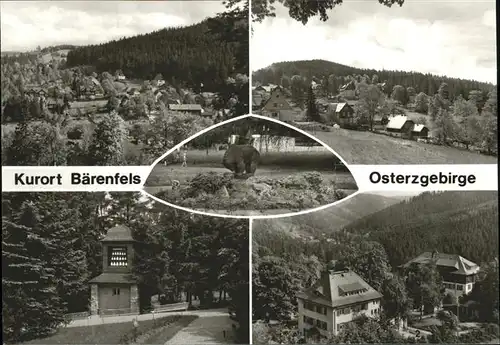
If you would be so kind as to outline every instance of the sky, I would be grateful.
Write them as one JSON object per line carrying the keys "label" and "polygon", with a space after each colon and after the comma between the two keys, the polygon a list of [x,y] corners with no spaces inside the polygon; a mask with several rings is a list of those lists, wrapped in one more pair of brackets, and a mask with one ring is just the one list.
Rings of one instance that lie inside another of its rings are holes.
{"label": "sky", "polygon": [[19,51],[23,52],[35,49],[38,45],[42,48],[49,46],[63,44],[83,45],[103,43],[111,40],[150,32],[167,27],[178,26],[184,26],[197,23],[224,10],[222,1],[199,1],[84,1],[0,1],[1,29],[1,51]]}
{"label": "sky", "polygon": [[311,19],[306,26],[289,18],[287,9],[280,5],[276,5],[276,18],[268,18],[261,24],[254,24],[251,51],[251,67],[253,71],[266,67],[275,62],[314,59],[322,59],[360,68],[413,71],[496,83],[496,20],[494,0],[409,0],[401,7],[394,5],[391,9],[381,5],[375,0],[345,0],[343,4],[328,12],[329,18],[328,22],[322,22],[317,18]]}

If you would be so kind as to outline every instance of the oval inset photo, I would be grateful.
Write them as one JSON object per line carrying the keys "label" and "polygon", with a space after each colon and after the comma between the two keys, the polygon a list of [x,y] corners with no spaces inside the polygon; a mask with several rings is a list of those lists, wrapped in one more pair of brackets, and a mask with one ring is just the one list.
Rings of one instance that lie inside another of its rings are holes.
{"label": "oval inset photo", "polygon": [[332,204],[349,196],[357,191],[356,182],[342,159],[336,155],[332,149],[325,146],[306,133],[286,124],[260,116],[249,115],[221,123],[181,144],[171,150],[155,164],[145,184],[145,191],[159,201],[192,211],[219,216],[250,217],[288,216],[299,212],[302,213]]}

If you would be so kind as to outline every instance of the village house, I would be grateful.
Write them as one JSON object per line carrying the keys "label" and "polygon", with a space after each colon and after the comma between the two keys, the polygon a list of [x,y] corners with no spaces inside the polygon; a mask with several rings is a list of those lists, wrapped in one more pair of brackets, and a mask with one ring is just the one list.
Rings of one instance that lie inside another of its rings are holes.
{"label": "village house", "polygon": [[155,102],[158,103],[164,95],[165,95],[167,94],[163,91],[161,90],[155,90],[154,92]]}
{"label": "village house", "polygon": [[102,250],[102,274],[90,280],[91,294],[90,310],[92,315],[119,314],[130,314],[139,313],[139,309],[138,286],[132,274],[132,268],[134,257],[134,246],[135,242],[132,236],[130,228],[123,225],[118,225],[108,230],[106,236],[101,240]]}
{"label": "village house", "polygon": [[349,104],[344,102],[345,103],[330,103],[326,110],[326,123],[331,124],[337,123],[340,127],[345,128],[352,128],[355,123],[354,114],[354,110]]}
{"label": "village house", "polygon": [[429,130],[425,125],[421,124],[415,124],[411,132],[412,138],[420,138],[424,139],[428,138]]}
{"label": "village house", "polygon": [[34,97],[45,97],[48,95],[46,91],[43,88],[39,87],[34,87],[27,90],[26,93]]}
{"label": "village house", "polygon": [[346,84],[340,87],[339,91],[339,95],[344,98],[347,99],[355,99],[356,95],[356,85],[354,79]]}
{"label": "village house", "polygon": [[252,110],[259,110],[262,106],[264,102],[264,99],[260,93],[254,92],[252,95]]}
{"label": "village house", "polygon": [[156,87],[160,87],[166,84],[165,80],[162,79],[152,80],[152,85]]}
{"label": "village house", "polygon": [[281,87],[277,87],[272,90],[269,98],[265,102],[262,108],[262,115],[271,117],[276,119],[280,119],[280,112],[286,110],[292,110],[291,106],[286,99],[284,91]]}
{"label": "village house", "polygon": [[169,110],[179,112],[187,113],[197,115],[202,115],[204,111],[200,104],[169,104],[168,106]]}
{"label": "village house", "polygon": [[406,116],[401,115],[397,115],[390,118],[388,123],[386,126],[386,132],[390,133],[396,136],[403,138],[412,139],[412,131],[414,127],[415,123]]}
{"label": "village house", "polygon": [[468,260],[457,254],[446,254],[435,251],[433,252],[425,252],[400,267],[404,268],[408,268],[414,265],[431,264],[435,264],[442,277],[445,292],[457,297],[470,293],[478,279],[478,275],[480,268],[477,264]]}
{"label": "village house", "polygon": [[278,87],[278,86],[274,84],[271,84],[267,85],[261,85],[251,89],[257,91],[265,92],[269,94],[270,93],[276,88]]}
{"label": "village house", "polygon": [[381,311],[381,301],[382,295],[368,284],[361,277],[351,270],[344,270],[332,272],[324,272],[318,282],[310,288],[298,294],[298,326],[301,333],[306,337],[311,336],[318,333],[322,336],[337,335],[347,324],[351,322],[357,317],[361,315],[365,315],[369,317],[376,317],[380,315]]}

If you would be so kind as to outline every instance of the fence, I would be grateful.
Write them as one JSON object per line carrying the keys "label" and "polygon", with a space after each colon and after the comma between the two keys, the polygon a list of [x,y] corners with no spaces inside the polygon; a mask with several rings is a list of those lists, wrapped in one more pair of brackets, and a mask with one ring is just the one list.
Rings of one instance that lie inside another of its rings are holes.
{"label": "fence", "polygon": [[99,315],[102,317],[112,316],[121,315],[134,315],[138,314],[138,311],[135,311],[130,308],[125,308],[121,309],[103,309],[99,310]]}
{"label": "fence", "polygon": [[188,306],[188,302],[179,302],[181,303],[177,303],[162,305],[155,305],[153,309],[155,313],[166,312],[172,311],[187,310]]}
{"label": "fence", "polygon": [[90,314],[90,312],[86,311],[85,312],[81,312],[65,314],[65,318],[68,320],[75,320],[87,318]]}

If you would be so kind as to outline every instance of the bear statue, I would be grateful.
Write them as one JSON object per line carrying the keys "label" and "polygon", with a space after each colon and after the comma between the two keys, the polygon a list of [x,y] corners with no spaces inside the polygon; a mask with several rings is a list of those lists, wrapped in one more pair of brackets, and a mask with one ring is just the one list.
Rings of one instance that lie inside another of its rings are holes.
{"label": "bear statue", "polygon": [[260,162],[260,152],[252,145],[252,141],[248,140],[246,144],[241,141],[236,144],[231,144],[224,154],[222,164],[223,162],[224,167],[228,169],[234,173],[236,178],[244,178],[254,175],[258,165]]}

